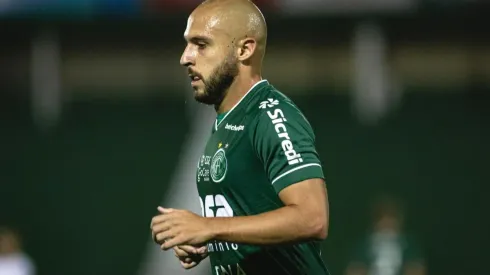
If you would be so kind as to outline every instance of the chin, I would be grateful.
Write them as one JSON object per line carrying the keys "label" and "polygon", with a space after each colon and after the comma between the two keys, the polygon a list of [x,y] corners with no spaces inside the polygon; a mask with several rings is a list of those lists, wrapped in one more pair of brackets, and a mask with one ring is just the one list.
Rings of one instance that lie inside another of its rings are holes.
{"label": "chin", "polygon": [[200,98],[205,97],[205,94],[202,88],[194,87],[194,96],[196,99]]}
{"label": "chin", "polygon": [[197,90],[197,88],[194,93],[194,98],[197,102],[209,105],[206,94],[201,90]]}

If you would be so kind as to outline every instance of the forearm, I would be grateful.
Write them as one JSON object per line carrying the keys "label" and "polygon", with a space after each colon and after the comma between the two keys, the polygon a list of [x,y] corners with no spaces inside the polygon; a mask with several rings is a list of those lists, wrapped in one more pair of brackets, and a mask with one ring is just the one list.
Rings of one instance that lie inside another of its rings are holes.
{"label": "forearm", "polygon": [[298,206],[286,206],[276,210],[252,216],[245,216],[225,218],[209,218],[209,227],[212,232],[213,239],[229,242],[262,245],[269,245],[300,241],[310,239],[324,239],[326,236],[326,228],[325,218],[310,214],[304,213]]}

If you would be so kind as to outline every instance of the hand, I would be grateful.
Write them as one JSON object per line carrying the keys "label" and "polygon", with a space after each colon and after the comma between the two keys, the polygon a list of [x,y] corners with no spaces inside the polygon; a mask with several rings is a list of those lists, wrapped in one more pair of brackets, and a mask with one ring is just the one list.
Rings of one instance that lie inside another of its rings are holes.
{"label": "hand", "polygon": [[169,209],[158,207],[158,211],[163,214],[155,216],[152,220],[151,225],[152,235],[155,242],[161,245],[162,250],[167,250],[179,245],[201,245],[212,239],[211,231],[206,218],[197,215],[187,210]]}
{"label": "hand", "polygon": [[175,254],[176,257],[180,260],[181,266],[185,269],[190,269],[196,266],[197,265],[204,259],[208,256],[207,252],[207,248],[206,246],[200,247],[196,247],[187,245],[183,245],[181,246],[177,246],[173,247]]}

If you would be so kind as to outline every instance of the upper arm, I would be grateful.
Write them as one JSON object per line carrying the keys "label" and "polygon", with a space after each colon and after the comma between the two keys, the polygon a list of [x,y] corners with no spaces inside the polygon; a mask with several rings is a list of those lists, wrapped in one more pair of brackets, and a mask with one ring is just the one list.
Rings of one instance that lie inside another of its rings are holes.
{"label": "upper arm", "polygon": [[281,201],[286,205],[299,207],[302,212],[305,216],[321,225],[326,232],[328,230],[329,216],[329,208],[327,191],[323,179],[313,178],[289,186],[283,189],[279,194]]}
{"label": "upper arm", "polygon": [[304,215],[316,220],[323,226],[328,228],[328,200],[322,165],[315,147],[315,138],[311,126],[304,116],[298,110],[288,103],[282,102],[275,107],[264,111],[258,121],[253,141],[255,149],[264,166],[270,183],[279,196],[284,205],[298,206]]}
{"label": "upper arm", "polygon": [[[325,209],[327,208],[328,200],[327,192],[324,180],[319,178],[314,178],[312,179],[305,180],[289,186],[280,191],[279,196],[282,202],[286,205],[311,205],[312,208]],[[324,206],[326,207],[319,207]]]}
{"label": "upper arm", "polygon": [[252,135],[253,146],[257,154],[263,165],[268,178],[276,193],[280,193],[285,188],[296,183],[311,179],[324,179],[323,169],[317,152],[315,146],[315,138],[311,126],[304,116],[293,106],[288,103],[282,102],[273,108],[263,110],[258,119],[257,124]]}

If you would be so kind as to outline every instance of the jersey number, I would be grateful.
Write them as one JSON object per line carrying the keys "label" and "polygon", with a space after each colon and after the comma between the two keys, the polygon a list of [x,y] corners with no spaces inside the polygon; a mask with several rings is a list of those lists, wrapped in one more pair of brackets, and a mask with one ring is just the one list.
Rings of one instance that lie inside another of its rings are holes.
{"label": "jersey number", "polygon": [[201,197],[199,198],[203,217],[233,217],[233,210],[223,195],[208,195],[204,198],[204,202]]}

